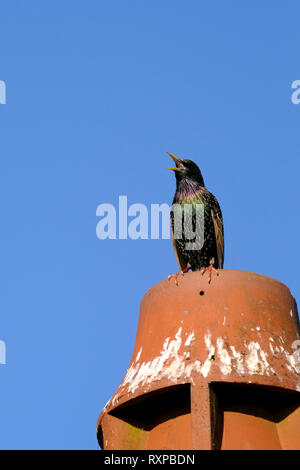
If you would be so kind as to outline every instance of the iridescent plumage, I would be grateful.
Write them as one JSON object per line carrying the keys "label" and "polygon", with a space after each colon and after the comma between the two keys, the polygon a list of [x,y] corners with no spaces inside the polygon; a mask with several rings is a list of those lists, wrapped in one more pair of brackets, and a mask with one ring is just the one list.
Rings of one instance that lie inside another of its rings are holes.
{"label": "iridescent plumage", "polygon": [[[175,217],[171,210],[171,228],[174,250],[180,271],[186,271],[189,266],[193,271],[198,270],[212,266],[217,269],[223,268],[224,256],[224,236],[222,214],[219,204],[215,196],[206,189],[204,183],[202,175],[197,165],[190,160],[183,160],[179,159],[173,155],[169,154],[176,163],[176,168],[171,168],[174,170],[176,178],[176,192],[173,200],[173,204],[178,204],[183,212],[182,220]],[[195,240],[196,220],[196,204],[203,206],[203,217],[201,221],[204,225],[203,240],[203,245],[200,249],[194,250],[187,249],[187,243],[191,243]],[[192,215],[192,222],[188,227],[184,222],[184,208],[186,204],[191,205]],[[174,239],[174,233],[178,233],[177,228],[181,228],[182,238],[178,238]],[[182,224],[182,227],[176,227],[176,223]]]}

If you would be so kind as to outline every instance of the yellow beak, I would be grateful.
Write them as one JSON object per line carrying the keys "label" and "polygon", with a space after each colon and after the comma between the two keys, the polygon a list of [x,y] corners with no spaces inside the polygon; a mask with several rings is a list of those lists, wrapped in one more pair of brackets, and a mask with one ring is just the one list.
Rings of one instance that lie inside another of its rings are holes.
{"label": "yellow beak", "polygon": [[[172,154],[168,152],[166,153],[172,158],[176,165],[181,162],[181,159]],[[180,168],[176,167],[177,168],[167,168],[168,170],[179,171],[180,171]]]}

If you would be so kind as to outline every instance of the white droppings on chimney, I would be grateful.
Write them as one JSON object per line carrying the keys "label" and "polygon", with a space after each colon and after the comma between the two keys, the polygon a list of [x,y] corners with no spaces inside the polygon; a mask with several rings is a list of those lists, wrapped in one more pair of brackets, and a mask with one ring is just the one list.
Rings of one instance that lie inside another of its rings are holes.
{"label": "white droppings on chimney", "polygon": [[208,351],[208,357],[203,364],[200,371],[201,371],[201,374],[206,378],[210,370],[212,363],[213,362],[209,359],[214,355],[215,349],[215,348],[211,343],[211,334],[209,330],[208,330],[207,334],[204,337],[204,341],[206,345],[206,347]]}
{"label": "white droppings on chimney", "polygon": [[261,348],[260,351],[259,350],[261,358],[265,366],[265,367],[269,367],[269,362],[268,364],[267,358],[268,354],[263,351]]}
{"label": "white droppings on chimney", "polygon": [[196,340],[195,339],[195,336],[193,331],[188,337],[184,344],[186,346],[190,346],[192,341]]}
{"label": "white droppings on chimney", "polygon": [[[225,337],[219,336],[213,342],[211,333],[208,329],[204,336],[203,341],[207,351],[206,359],[202,362],[198,359],[194,361],[191,358],[190,348],[195,340],[195,332],[184,332],[181,325],[173,339],[166,337],[159,355],[148,361],[140,363],[142,347],[138,352],[134,361],[129,368],[123,380],[118,393],[109,403],[114,405],[121,395],[127,392],[133,393],[136,389],[163,379],[167,379],[171,382],[177,383],[179,378],[194,383],[193,377],[196,372],[206,378],[216,366],[224,375],[230,374],[233,370],[240,375],[270,375],[276,373],[268,361],[268,353],[264,351],[258,341],[244,342],[243,350],[237,350],[235,346],[224,342]],[[273,338],[269,337],[269,344],[270,353],[274,354],[279,353],[285,356],[287,369],[292,372],[300,373],[300,363],[298,351],[300,340],[293,343],[294,354],[289,354],[280,344],[280,350]],[[275,374],[280,378],[280,372]],[[187,338],[184,343],[183,335]],[[217,357],[214,356],[215,350]]]}
{"label": "white droppings on chimney", "polygon": [[290,312],[290,316],[293,317],[293,312],[291,308]]}
{"label": "white droppings on chimney", "polygon": [[186,376],[190,378],[192,384],[195,385],[192,373],[194,372],[201,373],[201,362],[198,360],[194,361],[196,362],[187,365],[185,369]]}
{"label": "white droppings on chimney", "polygon": [[141,353],[142,351],[142,347],[141,347],[136,357],[135,362],[137,362],[140,358]]}
{"label": "white droppings on chimney", "polygon": [[245,369],[243,363],[243,358],[241,353],[236,351],[235,347],[234,346],[230,346],[230,348],[232,352],[233,357],[235,360],[235,364],[233,364],[233,366],[237,373],[242,375],[243,374],[245,373]]}
{"label": "white droppings on chimney", "polygon": [[246,360],[247,367],[250,374],[269,375],[274,372],[273,368],[270,365],[267,360],[267,354],[261,348],[260,343],[252,341],[248,345],[249,353]]}
{"label": "white droppings on chimney", "polygon": [[137,387],[151,382],[155,379],[161,378],[163,376],[176,380],[180,375],[181,377],[184,367],[183,357],[179,356],[178,352],[181,346],[182,341],[181,336],[182,328],[181,326],[175,335],[175,339],[170,341],[170,337],[166,338],[159,356],[155,357],[152,361],[144,362],[140,365],[139,363],[133,363],[131,367],[128,370],[122,382],[121,386],[128,385],[128,392],[134,392]]}
{"label": "white droppings on chimney", "polygon": [[206,359],[200,370],[200,371],[203,376],[203,377],[207,377],[208,374],[210,370],[212,362],[208,359]]}
{"label": "white droppings on chimney", "polygon": [[223,348],[224,344],[224,341],[222,337],[218,337],[217,340],[217,349],[218,355],[220,359],[221,364],[220,368],[221,372],[225,375],[229,374],[232,370],[231,365],[231,359],[229,355],[227,349]]}
{"label": "white droppings on chimney", "polygon": [[284,351],[285,356],[288,362],[287,367],[290,371],[295,371],[298,375],[300,372],[300,340],[295,340],[292,344],[292,349],[294,349],[294,353],[290,354],[286,351]]}
{"label": "white droppings on chimney", "polygon": [[103,413],[104,411],[105,413],[106,409],[111,401],[111,399],[107,401],[103,409]]}
{"label": "white droppings on chimney", "polygon": [[250,373],[256,373],[257,371],[257,365],[259,360],[258,358],[258,354],[257,352],[259,348],[259,344],[255,342],[251,342],[248,346],[249,354],[246,360],[246,363]]}
{"label": "white droppings on chimney", "polygon": [[204,341],[206,345],[207,349],[210,349],[211,345],[211,334],[209,330],[206,335],[204,337]]}
{"label": "white droppings on chimney", "polygon": [[163,350],[166,349],[167,346],[170,339],[170,337],[167,337],[164,342],[163,346]]}

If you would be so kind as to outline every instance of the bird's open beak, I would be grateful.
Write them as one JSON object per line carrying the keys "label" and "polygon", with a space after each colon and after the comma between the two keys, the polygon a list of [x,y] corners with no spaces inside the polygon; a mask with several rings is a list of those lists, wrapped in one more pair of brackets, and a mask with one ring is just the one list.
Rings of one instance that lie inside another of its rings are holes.
{"label": "bird's open beak", "polygon": [[184,168],[184,165],[182,164],[182,160],[174,155],[168,152],[167,152],[170,157],[172,158],[176,165],[176,168],[167,168],[168,170],[179,171],[183,168]]}

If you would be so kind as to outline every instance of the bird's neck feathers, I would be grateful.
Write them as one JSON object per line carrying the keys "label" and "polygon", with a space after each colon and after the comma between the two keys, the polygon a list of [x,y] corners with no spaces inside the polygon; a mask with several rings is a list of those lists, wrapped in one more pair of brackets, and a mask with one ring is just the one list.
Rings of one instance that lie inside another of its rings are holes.
{"label": "bird's neck feathers", "polygon": [[184,178],[179,181],[177,181],[177,184],[175,198],[178,200],[187,200],[192,199],[196,196],[201,195],[205,190],[205,188],[203,179],[203,177],[201,181],[196,181],[193,179],[188,178]]}

